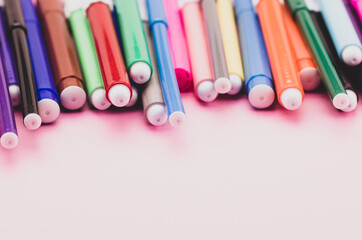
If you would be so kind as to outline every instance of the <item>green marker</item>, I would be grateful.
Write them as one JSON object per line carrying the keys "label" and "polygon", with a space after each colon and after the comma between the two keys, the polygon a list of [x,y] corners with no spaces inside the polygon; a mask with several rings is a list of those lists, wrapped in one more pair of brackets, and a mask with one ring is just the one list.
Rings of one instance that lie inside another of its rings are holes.
{"label": "green marker", "polygon": [[120,28],[121,36],[124,52],[126,64],[128,70],[131,78],[135,83],[139,84],[143,84],[147,82],[150,78],[152,74],[152,66],[151,62],[147,43],[138,8],[137,0],[115,0],[115,6],[118,20]]}
{"label": "green marker", "polygon": [[82,7],[82,1],[76,0],[65,0],[65,13],[69,20],[79,57],[85,81],[89,99],[92,104],[96,109],[101,110],[105,110],[111,106],[111,105],[107,99],[100,67],[96,50],[89,22]]}
{"label": "green marker", "polygon": [[[334,107],[341,110],[347,108],[350,103],[350,100],[336,70],[324,45],[313,22],[308,6],[304,0],[286,0],[288,6],[297,22],[298,25],[307,43],[316,63],[322,77],[323,82],[326,88],[333,103]],[[311,0],[310,6],[315,5],[315,1]]]}

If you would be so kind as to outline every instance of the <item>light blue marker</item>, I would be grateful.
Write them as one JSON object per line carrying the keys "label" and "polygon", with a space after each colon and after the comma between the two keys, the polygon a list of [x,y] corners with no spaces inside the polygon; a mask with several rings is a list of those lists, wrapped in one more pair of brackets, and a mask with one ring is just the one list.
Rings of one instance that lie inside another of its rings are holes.
{"label": "light blue marker", "polygon": [[172,126],[178,126],[182,125],[186,118],[182,101],[172,61],[168,39],[167,29],[168,27],[164,7],[163,0],[147,0],[148,11],[149,15],[149,23],[153,36],[159,71],[161,85],[164,95],[165,102],[167,109],[169,117],[169,121]]}
{"label": "light blue marker", "polygon": [[256,108],[263,109],[268,107],[273,104],[275,97],[275,93],[273,89],[273,83],[268,56],[267,53],[264,40],[258,18],[256,14],[251,0],[235,0],[235,9],[242,55],[245,75],[246,89],[247,89],[249,101],[252,106]]}
{"label": "light blue marker", "polygon": [[318,0],[319,4],[321,8],[321,12],[326,23],[332,38],[337,51],[340,57],[347,65],[351,66],[355,66],[359,65],[362,61],[362,45],[356,32],[346,9],[344,5],[342,0]]}

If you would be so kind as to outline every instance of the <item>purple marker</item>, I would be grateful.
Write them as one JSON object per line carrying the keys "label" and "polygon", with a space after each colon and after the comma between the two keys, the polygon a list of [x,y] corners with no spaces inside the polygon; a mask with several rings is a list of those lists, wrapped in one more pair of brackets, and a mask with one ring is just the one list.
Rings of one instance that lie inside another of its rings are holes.
{"label": "purple marker", "polygon": [[10,92],[11,100],[13,106],[18,106],[21,102],[20,93],[20,89],[18,83],[17,75],[13,58],[12,53],[13,55],[7,36],[7,31],[5,21],[4,4],[4,0],[0,0],[0,54],[3,61],[3,66],[6,79],[8,83]]}
{"label": "purple marker", "polygon": [[343,2],[350,18],[353,25],[360,40],[362,43],[362,25],[360,21],[358,19],[357,13],[354,11],[353,6],[352,6],[350,1],[348,0],[343,0]]}
{"label": "purple marker", "polygon": [[5,75],[2,59],[0,57],[0,123],[1,129],[0,136],[1,134],[0,142],[2,146],[7,149],[11,149],[16,147],[18,143],[18,138],[16,126],[13,112],[12,105],[8,85],[6,80]]}

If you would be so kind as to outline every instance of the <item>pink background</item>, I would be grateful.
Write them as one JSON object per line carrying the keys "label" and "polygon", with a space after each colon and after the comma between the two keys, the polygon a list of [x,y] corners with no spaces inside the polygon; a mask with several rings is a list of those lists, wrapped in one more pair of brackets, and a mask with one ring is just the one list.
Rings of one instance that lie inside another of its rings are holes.
{"label": "pink background", "polygon": [[266,239],[279,240],[362,240],[362,161],[361,157],[362,141],[362,110],[360,106],[355,113],[345,114],[334,110],[327,95],[318,93],[307,94],[303,107],[298,112],[287,112],[276,104],[273,109],[266,111],[252,110],[245,97],[235,100],[219,100],[207,106],[197,101],[191,92],[183,95],[188,118],[187,124],[177,130],[170,127],[154,128],[145,124],[141,111],[119,112],[97,112],[86,109],[78,113],[63,113],[56,124],[42,127],[38,132],[28,132],[21,124],[21,113],[16,113],[21,142],[18,148],[12,151],[0,150],[0,240],[78,240],[82,239],[93,240],[221,240],[262,240]]}

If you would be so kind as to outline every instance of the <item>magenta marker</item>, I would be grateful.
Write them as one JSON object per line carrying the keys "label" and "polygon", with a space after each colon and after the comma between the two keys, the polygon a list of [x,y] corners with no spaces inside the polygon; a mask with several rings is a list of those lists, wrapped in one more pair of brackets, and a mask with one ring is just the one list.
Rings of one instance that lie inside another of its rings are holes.
{"label": "magenta marker", "polygon": [[180,91],[186,91],[191,87],[192,83],[192,77],[187,45],[183,26],[179,8],[177,0],[164,0],[164,4],[168,26],[168,34],[171,51],[171,54]]}

